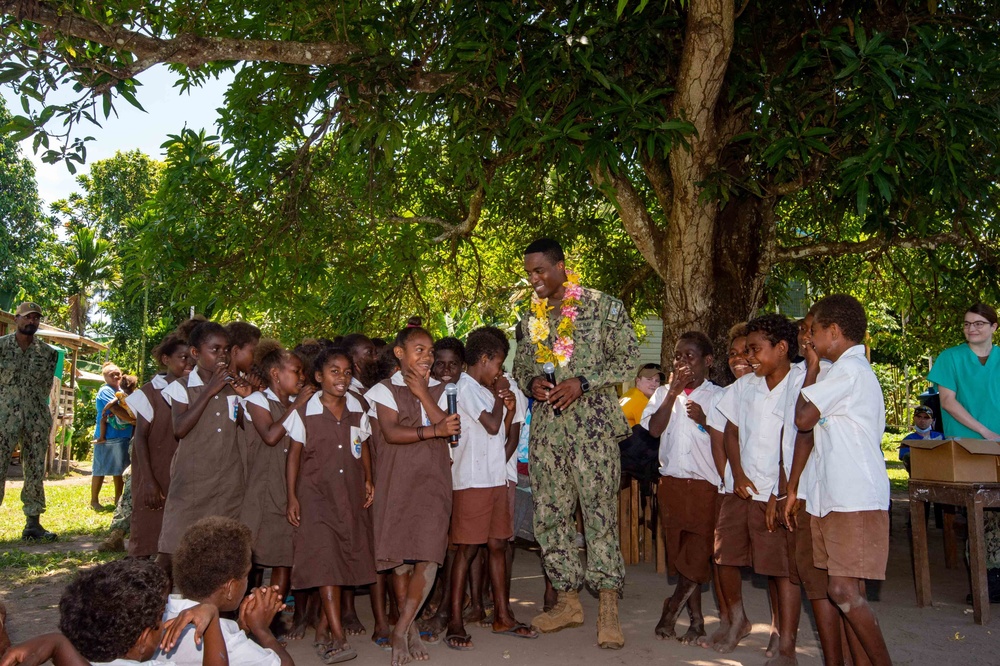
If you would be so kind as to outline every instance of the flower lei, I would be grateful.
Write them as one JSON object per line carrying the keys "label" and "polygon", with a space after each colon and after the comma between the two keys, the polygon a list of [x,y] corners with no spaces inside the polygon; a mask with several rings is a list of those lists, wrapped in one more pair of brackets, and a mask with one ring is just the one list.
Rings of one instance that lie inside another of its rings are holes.
{"label": "flower lei", "polygon": [[578,316],[582,288],[579,284],[579,275],[572,271],[567,271],[567,280],[564,284],[565,290],[560,310],[561,318],[556,327],[556,339],[551,348],[547,346],[550,335],[549,312],[554,308],[548,306],[547,299],[540,299],[536,293],[532,293],[531,306],[531,316],[528,323],[529,338],[537,347],[535,359],[538,363],[552,362],[561,367],[568,364],[574,353],[574,344],[575,322]]}

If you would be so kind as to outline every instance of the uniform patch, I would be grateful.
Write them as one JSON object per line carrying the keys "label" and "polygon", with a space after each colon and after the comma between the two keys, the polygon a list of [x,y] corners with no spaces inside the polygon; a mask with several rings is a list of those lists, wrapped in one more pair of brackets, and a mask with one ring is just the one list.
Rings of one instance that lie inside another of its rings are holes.
{"label": "uniform patch", "polygon": [[622,301],[616,299],[611,301],[606,319],[606,321],[616,324],[622,324],[624,313],[624,305]]}

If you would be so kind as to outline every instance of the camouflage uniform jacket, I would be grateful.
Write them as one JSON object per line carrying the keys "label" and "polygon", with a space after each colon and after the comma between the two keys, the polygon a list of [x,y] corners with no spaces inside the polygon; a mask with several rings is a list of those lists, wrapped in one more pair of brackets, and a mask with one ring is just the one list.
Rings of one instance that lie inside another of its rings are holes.
{"label": "camouflage uniform jacket", "polygon": [[51,423],[51,416],[48,407],[48,401],[58,358],[58,351],[35,336],[26,350],[21,349],[13,333],[0,337],[0,426],[8,431],[16,426],[23,426],[26,419],[42,425]]}
{"label": "camouflage uniform jacket", "polygon": [[[575,323],[574,352],[566,366],[556,366],[555,374],[557,382],[579,376],[588,379],[590,388],[557,418],[547,404],[535,402],[531,426],[532,440],[572,436],[591,441],[602,439],[622,439],[630,434],[630,428],[618,401],[615,385],[633,378],[640,357],[637,339],[622,301],[596,290],[584,288]],[[531,341],[528,331],[529,313],[520,320],[516,331],[517,345],[513,371],[514,379],[528,394],[531,379],[542,374],[542,364],[535,360],[537,348]],[[549,311],[551,338],[561,317],[560,309],[556,307]]]}

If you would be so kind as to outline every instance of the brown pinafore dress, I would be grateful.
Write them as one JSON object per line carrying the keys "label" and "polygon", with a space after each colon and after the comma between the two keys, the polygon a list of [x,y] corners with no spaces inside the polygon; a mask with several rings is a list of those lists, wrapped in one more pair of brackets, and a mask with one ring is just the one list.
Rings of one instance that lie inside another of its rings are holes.
{"label": "brown pinafore dress", "polygon": [[[364,507],[366,497],[364,468],[360,456],[360,441],[352,441],[352,428],[361,428],[368,406],[350,394],[340,421],[320,402],[321,392],[317,392],[299,413],[305,427],[306,436],[302,453],[296,491],[300,506],[300,524],[293,532],[293,564],[291,583],[293,590],[322,586],[359,586],[374,583],[376,576],[372,539],[371,510]],[[319,413],[308,414],[319,405]]]}
{"label": "brown pinafore dress", "polygon": [[[160,552],[171,554],[175,552],[186,529],[202,518],[216,515],[239,519],[245,490],[245,475],[243,458],[239,449],[239,428],[235,418],[238,414],[238,396],[228,384],[221,391],[210,399],[201,417],[194,427],[179,443],[171,465],[170,493],[166,501],[159,544]],[[188,377],[178,380],[186,389],[189,406],[193,405],[206,388],[205,384],[190,385],[197,368]]]}
{"label": "brown pinafore dress", "polygon": [[[149,462],[153,478],[165,496],[169,493],[171,463],[178,446],[174,434],[171,408],[161,393],[161,388],[154,387],[154,382],[148,382],[139,389],[145,396],[153,409],[153,416],[146,429],[146,437]],[[129,557],[150,557],[158,554],[158,544],[164,512],[163,508],[156,510],[148,509],[140,499],[153,482],[147,476],[142,465],[132,464],[132,491],[134,500],[130,522],[130,534],[128,544]]]}
{"label": "brown pinafore dress", "polygon": [[[408,562],[429,561],[443,564],[447,548],[452,498],[449,445],[444,437],[405,445],[396,445],[386,442],[383,438],[378,444],[374,507],[375,548],[376,564],[381,572]],[[425,425],[420,403],[407,387],[393,384],[391,379],[382,382],[391,392],[398,408],[398,424],[403,427],[414,428]],[[437,402],[446,386],[439,383],[429,388],[431,397]]]}
{"label": "brown pinafore dress", "polygon": [[[253,563],[266,567],[292,567],[292,540],[293,528],[286,516],[287,498],[285,468],[290,440],[286,434],[275,446],[265,445],[251,420],[244,418],[244,431],[248,447],[247,456],[248,469],[246,493],[241,513],[241,521],[249,527],[253,535]],[[271,417],[275,423],[282,422],[289,406],[275,399],[270,392],[261,394],[266,396]]]}

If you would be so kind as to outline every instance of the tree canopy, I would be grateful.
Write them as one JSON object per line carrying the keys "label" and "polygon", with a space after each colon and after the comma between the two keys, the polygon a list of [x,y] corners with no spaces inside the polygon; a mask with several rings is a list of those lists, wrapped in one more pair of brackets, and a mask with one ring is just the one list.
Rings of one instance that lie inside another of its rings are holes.
{"label": "tree canopy", "polygon": [[[732,323],[773,302],[789,279],[805,280],[813,292],[846,288],[885,308],[894,324],[916,334],[907,344],[928,345],[919,332],[961,300],[1000,295],[996,278],[996,200],[1000,6],[983,0],[795,3],[706,2],[379,2],[294,0],[279,6],[257,0],[153,3],[0,0],[0,78],[23,95],[26,112],[6,125],[13,139],[32,136],[45,161],[83,161],[85,123],[111,117],[115,103],[142,103],[136,76],[156,63],[170,63],[182,87],[200,85],[223,70],[234,70],[217,138],[186,131],[170,141],[161,184],[143,218],[142,263],[172,288],[172,302],[265,314],[276,325],[384,329],[412,311],[462,312],[479,299],[490,317],[507,317],[519,278],[520,247],[543,232],[566,239],[590,283],[624,297],[635,313],[657,311],[666,323],[665,346],[686,327],[719,335]],[[54,89],[74,89],[76,101],[49,103]]]}

